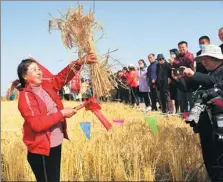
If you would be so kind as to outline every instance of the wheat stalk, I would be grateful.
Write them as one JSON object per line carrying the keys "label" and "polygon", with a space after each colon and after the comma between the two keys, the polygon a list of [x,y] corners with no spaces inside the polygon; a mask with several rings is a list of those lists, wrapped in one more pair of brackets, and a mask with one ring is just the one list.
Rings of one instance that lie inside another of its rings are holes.
{"label": "wheat stalk", "polygon": [[[64,16],[61,12],[62,17],[57,19],[53,18],[49,21],[49,30],[56,29],[61,31],[61,35],[62,41],[65,47],[71,49],[76,48],[78,51],[78,56],[81,60],[84,54],[91,52],[95,52],[95,39],[94,39],[96,31],[102,31],[102,36],[98,39],[101,39],[103,35],[103,29],[101,24],[94,19],[94,14],[91,10],[84,16],[84,6],[79,4],[77,8],[69,8],[67,13]],[[94,94],[98,96],[104,96],[112,89],[116,86],[115,80],[111,78],[109,70],[103,64],[99,59],[97,62],[90,65],[90,72]]]}

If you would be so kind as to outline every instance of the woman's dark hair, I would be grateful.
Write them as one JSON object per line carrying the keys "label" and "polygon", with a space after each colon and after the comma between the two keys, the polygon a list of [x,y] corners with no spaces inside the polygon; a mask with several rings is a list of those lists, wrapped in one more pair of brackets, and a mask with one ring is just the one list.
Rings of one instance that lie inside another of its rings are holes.
{"label": "woman's dark hair", "polygon": [[127,67],[123,67],[123,71],[128,71],[128,68]]}
{"label": "woman's dark hair", "polygon": [[84,78],[81,78],[81,83],[84,83]]}
{"label": "woman's dark hair", "polygon": [[17,70],[17,72],[19,80],[16,80],[13,82],[15,87],[19,90],[23,88],[24,88],[26,83],[24,78],[22,77],[25,75],[26,75],[28,68],[32,63],[35,63],[35,61],[31,59],[24,59],[26,60],[22,60],[22,62],[18,65]]}
{"label": "woman's dark hair", "polygon": [[144,66],[147,66],[144,60],[142,59],[141,59],[137,62],[143,62]]}
{"label": "woman's dark hair", "polygon": [[121,70],[120,69],[117,73],[117,76],[120,72],[124,72]]}
{"label": "woman's dark hair", "polygon": [[179,52],[178,49],[174,48],[168,51],[171,53],[169,54],[174,53],[176,56],[177,58],[179,56]]}

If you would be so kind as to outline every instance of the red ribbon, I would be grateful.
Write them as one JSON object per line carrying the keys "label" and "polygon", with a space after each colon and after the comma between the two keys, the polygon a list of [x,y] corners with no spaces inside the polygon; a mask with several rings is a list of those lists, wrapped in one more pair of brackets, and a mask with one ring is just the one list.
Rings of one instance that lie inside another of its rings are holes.
{"label": "red ribbon", "polygon": [[218,106],[223,107],[223,100],[219,99],[215,99],[217,100],[214,100],[214,104]]}
{"label": "red ribbon", "polygon": [[97,117],[101,122],[107,130],[108,132],[112,127],[112,126],[107,119],[100,111],[101,110],[94,110],[96,111],[92,111]]}
{"label": "red ribbon", "polygon": [[92,111],[101,122],[103,125],[107,130],[107,131],[111,129],[112,127],[111,123],[108,120],[100,111],[101,109],[100,105],[98,104],[96,99],[93,97],[90,98],[90,99],[86,101],[82,104],[74,108],[77,110],[79,110],[83,108],[84,106],[86,110],[88,110]]}

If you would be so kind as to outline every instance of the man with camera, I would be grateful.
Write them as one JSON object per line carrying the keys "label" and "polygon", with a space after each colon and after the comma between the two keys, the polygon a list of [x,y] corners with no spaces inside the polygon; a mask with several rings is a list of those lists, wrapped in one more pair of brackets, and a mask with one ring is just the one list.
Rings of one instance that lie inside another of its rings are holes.
{"label": "man with camera", "polygon": [[204,163],[211,181],[223,181],[223,107],[216,105],[214,101],[219,100],[222,102],[223,98],[223,55],[219,46],[211,45],[207,45],[202,48],[202,54],[194,59],[197,62],[201,62],[206,69],[210,73],[206,74],[195,72],[191,68],[182,67],[182,75],[177,74],[172,72],[172,77],[178,88],[182,91],[195,91],[193,94],[193,104],[188,117],[187,116],[186,122],[190,124],[193,127],[194,131],[199,133],[202,152]]}
{"label": "man with camera", "polygon": [[[170,62],[172,68],[176,68],[177,69],[182,66],[184,66],[193,70],[194,70],[194,57],[192,53],[188,51],[188,43],[186,41],[182,41],[178,43],[179,54],[175,59],[171,59]],[[178,91],[180,102],[181,113],[182,112],[188,112],[188,102],[191,103],[191,92],[181,92],[179,89]]]}

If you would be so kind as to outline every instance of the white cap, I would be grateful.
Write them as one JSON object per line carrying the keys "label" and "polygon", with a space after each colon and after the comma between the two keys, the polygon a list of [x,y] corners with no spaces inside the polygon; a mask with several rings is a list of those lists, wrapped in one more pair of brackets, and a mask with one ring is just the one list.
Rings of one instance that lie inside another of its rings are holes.
{"label": "white cap", "polygon": [[195,61],[201,61],[202,57],[207,56],[213,57],[223,61],[223,55],[220,47],[216,45],[205,45],[203,49],[202,48],[202,52],[201,55],[197,56],[195,59]]}

